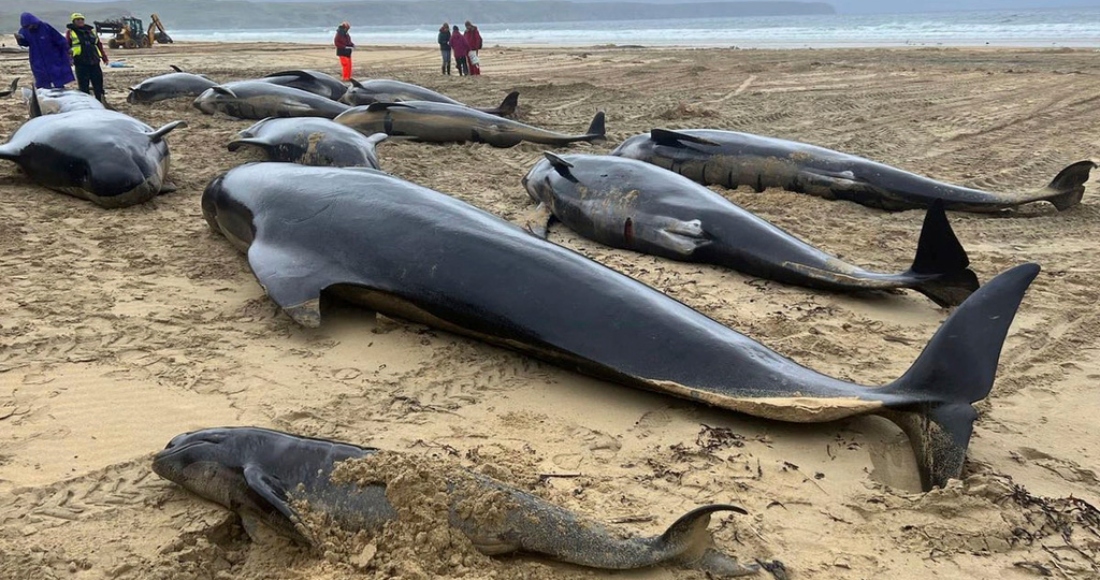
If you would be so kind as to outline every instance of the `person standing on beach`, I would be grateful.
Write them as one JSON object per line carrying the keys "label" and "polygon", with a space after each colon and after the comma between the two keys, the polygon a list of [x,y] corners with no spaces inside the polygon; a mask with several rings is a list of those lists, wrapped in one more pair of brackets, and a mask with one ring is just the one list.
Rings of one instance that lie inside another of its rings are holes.
{"label": "person standing on beach", "polygon": [[452,30],[449,42],[454,54],[456,63],[460,76],[467,76],[469,73],[467,62],[467,58],[469,51],[469,46],[464,36],[459,30],[458,26],[454,25]]}
{"label": "person standing on beach", "polygon": [[28,48],[29,60],[36,86],[42,88],[64,88],[64,85],[75,80],[70,64],[69,45],[64,36],[49,24],[42,21],[30,13],[24,12],[21,16],[21,28],[15,34],[17,44]]}
{"label": "person standing on beach", "polygon": [[465,23],[465,31],[464,36],[469,48],[469,53],[467,57],[469,71],[469,75],[480,76],[480,63],[479,52],[482,47],[483,42],[479,31],[477,27],[468,20]]}
{"label": "person standing on beach", "polygon": [[71,22],[67,27],[71,58],[75,69],[79,90],[86,93],[94,94],[95,98],[101,102],[105,103],[105,95],[103,77],[100,61],[104,64],[109,64],[109,58],[100,40],[93,27],[85,23],[84,15],[75,12],[71,16]]}
{"label": "person standing on beach", "polygon": [[334,44],[336,48],[336,53],[339,58],[342,70],[342,80],[346,82],[352,78],[352,52],[355,45],[351,38],[349,33],[350,25],[347,21],[342,21],[337,30],[334,39]]}
{"label": "person standing on beach", "polygon": [[444,22],[439,31],[437,39],[440,48],[442,60],[442,74],[451,75],[451,51],[450,40],[451,34],[449,24]]}

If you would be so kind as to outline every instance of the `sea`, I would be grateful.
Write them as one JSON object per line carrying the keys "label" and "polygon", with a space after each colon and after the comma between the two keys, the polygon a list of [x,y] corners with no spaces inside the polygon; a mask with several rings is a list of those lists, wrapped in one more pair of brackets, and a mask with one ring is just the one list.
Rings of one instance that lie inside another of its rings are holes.
{"label": "sea", "polygon": [[[759,48],[812,48],[942,46],[1049,47],[1100,47],[1100,7],[862,15],[850,14],[698,19],[630,20],[543,23],[484,23],[479,26],[486,46],[546,45],[565,46],[621,45]],[[260,42],[268,41],[313,44],[331,44],[333,28],[298,28],[217,30],[172,30],[172,37],[181,41]],[[353,38],[361,45],[435,45],[438,24],[414,26],[355,26]],[[453,15],[452,21],[463,21],[462,15]]]}

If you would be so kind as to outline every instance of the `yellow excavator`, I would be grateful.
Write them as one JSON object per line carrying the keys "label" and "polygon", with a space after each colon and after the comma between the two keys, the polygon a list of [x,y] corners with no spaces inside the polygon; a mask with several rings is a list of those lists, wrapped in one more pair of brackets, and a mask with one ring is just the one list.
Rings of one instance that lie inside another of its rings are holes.
{"label": "yellow excavator", "polygon": [[157,43],[166,44],[173,43],[173,39],[169,36],[157,14],[151,14],[151,20],[148,33],[150,38],[150,45],[154,39]]}
{"label": "yellow excavator", "polygon": [[147,33],[141,19],[129,16],[103,21],[95,21],[94,24],[97,34],[114,34],[108,41],[109,47],[113,49],[122,48],[148,48],[155,42],[164,44],[173,42],[157,15],[153,13]]}

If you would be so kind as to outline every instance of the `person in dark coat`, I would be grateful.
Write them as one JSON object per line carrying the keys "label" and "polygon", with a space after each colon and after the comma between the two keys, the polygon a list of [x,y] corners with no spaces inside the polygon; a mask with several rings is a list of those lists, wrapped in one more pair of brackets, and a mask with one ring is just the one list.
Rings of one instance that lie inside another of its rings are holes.
{"label": "person in dark coat", "polygon": [[355,45],[352,41],[349,32],[351,24],[344,20],[337,29],[334,39],[334,45],[341,64],[342,72],[342,80],[346,82],[352,78],[352,53]]}
{"label": "person in dark coat", "polygon": [[42,21],[30,13],[24,12],[21,16],[21,28],[15,33],[16,43],[29,49],[29,59],[36,86],[43,88],[63,88],[65,84],[75,80],[70,64],[69,45],[64,36],[49,24]]}
{"label": "person in dark coat", "polygon": [[444,22],[439,31],[437,39],[440,48],[442,59],[442,74],[451,75],[451,51],[450,40],[451,34],[448,22]]}
{"label": "person in dark coat", "polygon": [[72,13],[71,22],[67,27],[67,36],[69,41],[70,51],[75,69],[79,90],[86,93],[93,94],[98,101],[105,102],[104,81],[100,61],[104,64],[109,64],[109,57],[93,27],[85,23],[85,17],[79,13]]}
{"label": "person in dark coat", "polygon": [[464,36],[459,30],[458,26],[454,25],[452,30],[449,42],[453,51],[458,70],[461,76],[465,76],[469,74],[467,60],[467,56],[469,52],[469,47]]}

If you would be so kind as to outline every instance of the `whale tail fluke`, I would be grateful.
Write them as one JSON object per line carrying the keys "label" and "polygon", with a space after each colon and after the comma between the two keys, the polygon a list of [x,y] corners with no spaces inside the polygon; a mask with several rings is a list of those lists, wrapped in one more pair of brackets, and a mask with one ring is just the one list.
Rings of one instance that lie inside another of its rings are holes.
{"label": "whale tail fluke", "polygon": [[908,274],[931,278],[913,287],[942,307],[957,306],[979,288],[979,282],[975,273],[969,269],[970,262],[967,254],[954,232],[947,218],[943,200],[937,199],[931,205],[926,214],[918,243],[916,255]]}
{"label": "whale tail fluke", "polygon": [[713,548],[712,538],[707,529],[712,513],[730,511],[741,514],[748,514],[745,510],[737,506],[725,504],[715,504],[696,508],[681,517],[669,527],[665,533],[655,539],[652,555],[653,564],[669,561],[677,563],[686,568],[697,569],[708,573],[708,577],[725,578],[756,574],[761,566],[755,563],[742,564],[735,559]]}
{"label": "whale tail fluke", "polygon": [[1046,189],[1052,195],[1046,199],[1055,206],[1057,210],[1062,211],[1078,205],[1084,195],[1084,185],[1089,179],[1091,170],[1097,167],[1096,163],[1090,160],[1075,162],[1063,169],[1051,182]]}
{"label": "whale tail fluke", "polygon": [[1004,340],[1027,288],[1041,270],[1037,264],[1023,264],[1001,274],[972,294],[944,323],[909,370],[900,378],[881,390],[888,410],[882,414],[897,423],[908,435],[916,456],[923,486],[926,490],[946,484],[948,479],[959,477],[977,413],[971,404],[988,396],[993,384]]}

